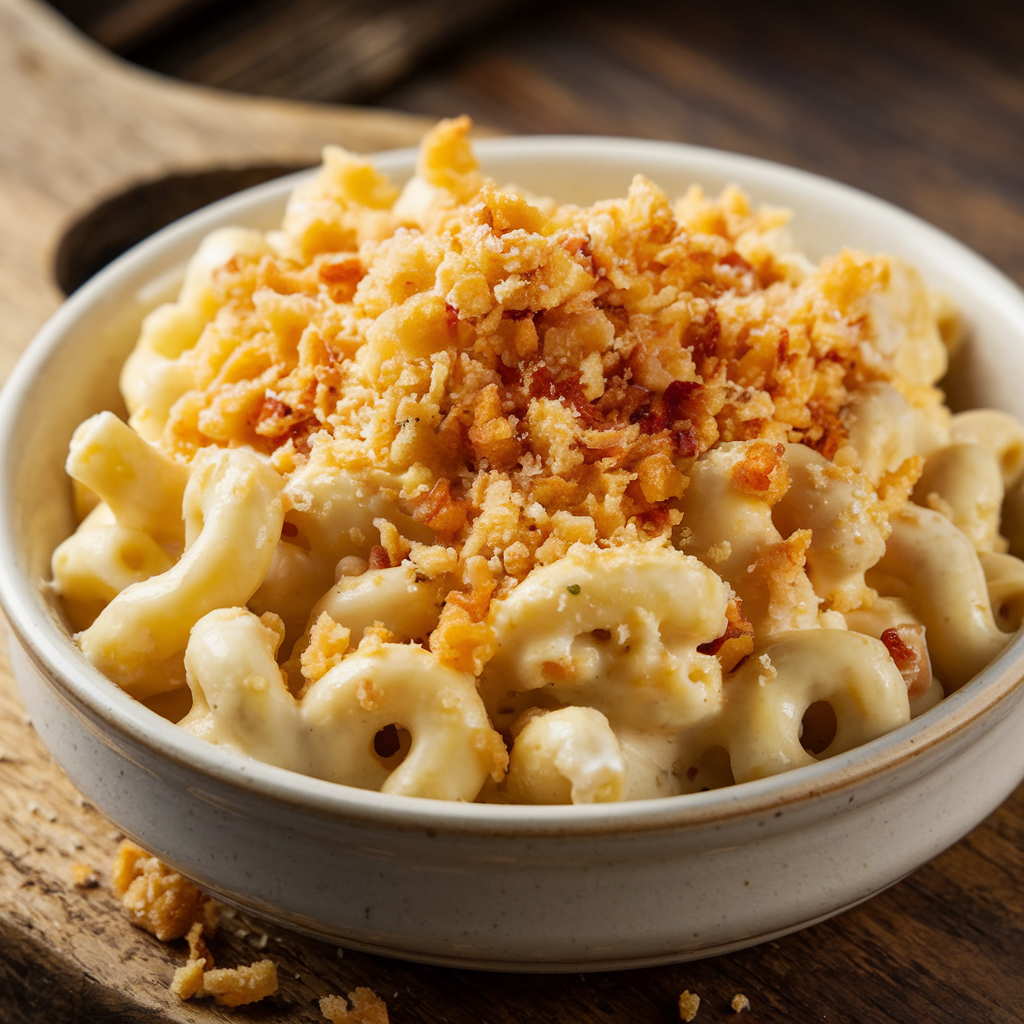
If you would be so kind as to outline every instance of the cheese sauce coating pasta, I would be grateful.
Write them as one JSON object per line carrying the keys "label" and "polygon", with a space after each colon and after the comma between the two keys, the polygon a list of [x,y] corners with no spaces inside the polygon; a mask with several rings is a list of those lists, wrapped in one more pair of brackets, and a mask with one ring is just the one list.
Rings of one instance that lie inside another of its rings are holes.
{"label": "cheese sauce coating pasta", "polygon": [[952,416],[937,386],[960,328],[949,304],[900,258],[845,250],[813,266],[790,242],[785,210],[756,208],[733,186],[713,200],[695,186],[675,203],[641,175],[622,198],[571,207],[502,187],[480,174],[464,118],[439,123],[423,141],[416,175],[400,190],[363,158],[329,147],[320,172],[292,194],[281,229],[264,234],[233,227],[212,233],[190,263],[179,299],[150,313],[120,378],[129,424],[103,412],[78,428],[67,460],[83,521],[53,555],[53,579],[83,653],[114,682],[197,735],[249,757],[348,785],[440,799],[565,803],[635,799],[684,793],[763,777],[832,755],[891,731],[968,681],[1006,645],[1024,610],[1024,569],[999,533],[1002,498],[1024,473],[1024,428],[1005,414],[984,410]]}

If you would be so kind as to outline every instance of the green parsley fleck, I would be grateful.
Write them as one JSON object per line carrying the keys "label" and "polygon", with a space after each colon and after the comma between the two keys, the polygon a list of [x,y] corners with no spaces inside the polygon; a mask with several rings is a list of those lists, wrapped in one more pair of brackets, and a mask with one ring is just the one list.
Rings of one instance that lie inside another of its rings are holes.
{"label": "green parsley fleck", "polygon": [[567,589],[570,594],[574,596],[579,595],[581,591],[581,586],[577,584],[572,584],[567,586]]}

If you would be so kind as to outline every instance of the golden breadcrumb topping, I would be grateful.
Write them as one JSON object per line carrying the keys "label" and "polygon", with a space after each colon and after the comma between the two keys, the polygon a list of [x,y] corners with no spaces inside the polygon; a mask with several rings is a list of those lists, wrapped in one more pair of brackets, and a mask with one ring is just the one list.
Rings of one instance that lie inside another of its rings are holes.
{"label": "golden breadcrumb topping", "polygon": [[[460,580],[428,642],[445,663],[478,674],[494,650],[486,621],[490,600],[505,596],[535,568],[555,562],[575,543],[609,545],[661,538],[686,528],[680,507],[694,459],[723,441],[758,440],[740,472],[743,485],[770,499],[788,485],[778,445],[799,441],[841,464],[856,464],[842,416],[853,391],[871,381],[889,381],[927,415],[944,415],[929,359],[937,336],[935,303],[914,271],[893,257],[844,251],[813,267],[787,241],[785,211],[753,207],[736,187],[709,199],[696,186],[674,204],[653,182],[638,174],[625,197],[580,207],[539,200],[496,185],[480,173],[462,118],[440,123],[424,140],[415,182],[401,193],[365,159],[329,148],[320,174],[293,195],[283,226],[260,251],[237,255],[214,274],[211,312],[195,343],[178,360],[195,385],[174,403],[159,442],[182,461],[204,445],[249,445],[269,455],[282,474],[310,466],[345,472],[394,497],[404,519],[381,518],[375,568],[410,559],[423,577]],[[302,663],[304,677],[316,679],[347,651],[348,640],[324,622]],[[806,538],[796,534],[774,555],[783,578],[803,571]],[[916,463],[898,481],[884,480],[895,504],[904,499],[920,468]]]}

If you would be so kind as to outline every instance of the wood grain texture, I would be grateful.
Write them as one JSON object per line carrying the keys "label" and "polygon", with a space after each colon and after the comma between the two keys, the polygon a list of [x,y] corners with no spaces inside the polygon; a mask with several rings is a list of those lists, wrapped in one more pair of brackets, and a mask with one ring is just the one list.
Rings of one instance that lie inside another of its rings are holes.
{"label": "wood grain texture", "polygon": [[308,101],[350,102],[370,96],[408,74],[423,57],[455,45],[471,31],[492,22],[496,15],[513,7],[512,0],[291,0],[284,5],[276,0],[247,1],[215,8],[187,21],[176,30],[139,45],[119,50],[131,59],[184,80],[261,95],[287,96]]}
{"label": "wood grain texture", "polygon": [[[5,663],[0,663],[0,1020],[2,1024],[241,1021],[314,1022],[318,996],[367,984],[387,1000],[393,1023],[456,1024],[667,1024],[677,1020],[677,994],[688,988],[703,999],[696,1024],[715,1021],[1006,1024],[1024,1019],[1024,788],[960,843],[885,893],[838,918],[759,948],[694,964],[582,976],[508,976],[409,965],[334,948],[247,918],[228,920],[213,950],[225,966],[273,955],[280,968],[281,992],[263,1005],[237,1011],[180,1003],[165,988],[184,957],[184,944],[164,944],[130,927],[107,888],[117,830],[78,798],[25,720]],[[710,5],[633,3],[629,7],[595,2],[538,5],[449,53],[378,99],[429,117],[466,110],[482,122],[510,131],[596,132],[678,139],[748,152],[809,168],[882,194],[951,230],[1024,283],[1024,19],[1019,13],[934,4],[923,22],[899,5],[757,4],[736,0],[727,19]],[[58,299],[48,271],[51,250],[65,223],[131,182],[196,168],[311,159],[328,138],[366,149],[411,142],[423,122],[384,113],[328,110],[211,94],[130,70],[78,41],[26,0],[0,0],[0,98],[18,100],[0,105],[0,373]],[[102,875],[99,888],[79,892],[69,881],[75,859],[94,865]],[[734,1016],[728,1002],[739,991],[751,999],[750,1018]]]}

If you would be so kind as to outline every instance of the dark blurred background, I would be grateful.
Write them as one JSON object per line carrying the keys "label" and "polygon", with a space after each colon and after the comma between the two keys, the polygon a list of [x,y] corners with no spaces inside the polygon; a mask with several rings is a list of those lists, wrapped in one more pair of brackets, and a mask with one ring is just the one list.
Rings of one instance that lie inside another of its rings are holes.
{"label": "dark blurred background", "polygon": [[519,3],[501,0],[53,0],[54,6],[101,44],[133,62],[158,72],[216,88],[322,102],[354,102],[437,116],[468,112],[478,123],[505,132],[614,134],[684,141],[767,157],[845,181],[911,209],[979,250],[1024,284],[1024,5],[882,3],[657,2],[653,0]]}

